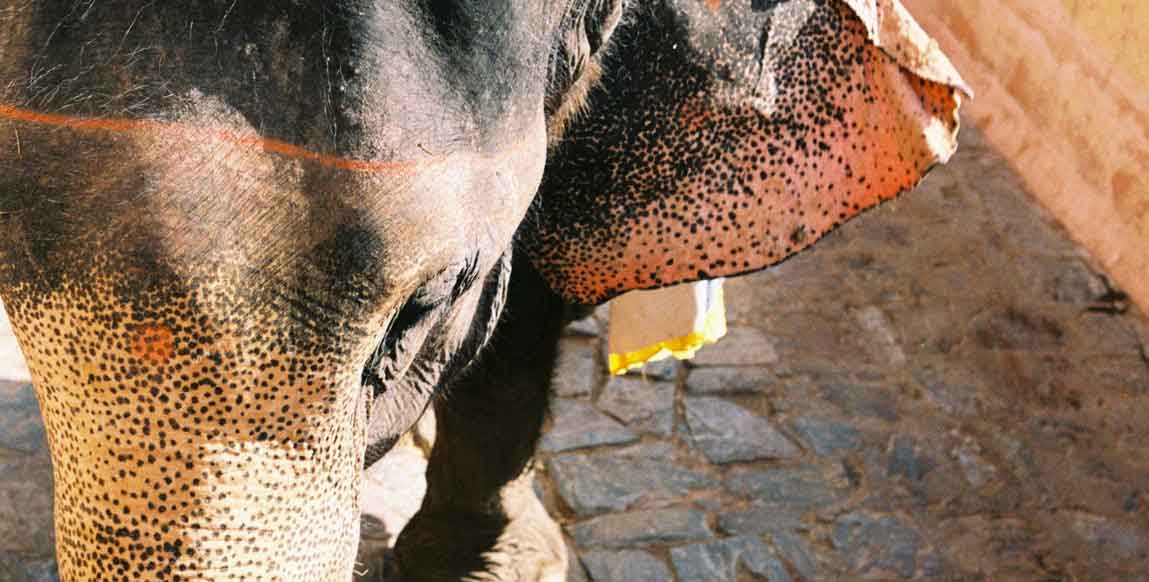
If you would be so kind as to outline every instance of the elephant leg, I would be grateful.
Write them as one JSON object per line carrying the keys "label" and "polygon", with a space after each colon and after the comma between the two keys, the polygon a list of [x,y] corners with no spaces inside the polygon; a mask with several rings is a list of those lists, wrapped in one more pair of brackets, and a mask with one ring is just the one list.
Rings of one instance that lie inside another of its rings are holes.
{"label": "elephant leg", "polygon": [[420,510],[399,536],[395,551],[402,582],[476,580],[525,581],[560,581],[565,579],[566,561],[562,534],[533,492],[530,465],[544,417],[560,332],[564,321],[564,303],[552,293],[528,262],[516,260],[508,291],[507,304],[490,345],[436,403],[437,433],[427,469],[427,492]]}

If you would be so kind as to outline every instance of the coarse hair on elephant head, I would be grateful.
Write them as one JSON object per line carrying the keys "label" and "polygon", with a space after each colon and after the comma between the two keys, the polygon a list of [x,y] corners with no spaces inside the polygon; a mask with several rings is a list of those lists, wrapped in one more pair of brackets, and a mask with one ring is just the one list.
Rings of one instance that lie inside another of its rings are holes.
{"label": "coarse hair on elephant head", "polygon": [[555,144],[560,140],[567,125],[574,117],[586,110],[588,93],[601,77],[601,62],[610,39],[624,12],[625,0],[581,0],[581,9],[568,12],[566,25],[562,26],[550,64],[549,84],[546,105],[550,141]]}
{"label": "coarse hair on elephant head", "polygon": [[[560,571],[562,544],[554,525],[522,525],[544,514],[523,476],[539,429],[563,302],[594,304],[624,292],[758,270],[791,256],[848,218],[909,187],[954,149],[962,81],[896,0],[425,0],[250,3],[32,0],[0,11],[0,131],[17,138],[0,147],[0,290],[35,380],[54,462],[58,564],[64,580],[217,579],[231,575],[290,580],[347,580],[354,562],[362,462],[371,440],[383,451],[433,402],[445,421],[431,458],[427,500],[399,543],[410,579],[542,577]],[[528,546],[543,560],[519,560]]]}

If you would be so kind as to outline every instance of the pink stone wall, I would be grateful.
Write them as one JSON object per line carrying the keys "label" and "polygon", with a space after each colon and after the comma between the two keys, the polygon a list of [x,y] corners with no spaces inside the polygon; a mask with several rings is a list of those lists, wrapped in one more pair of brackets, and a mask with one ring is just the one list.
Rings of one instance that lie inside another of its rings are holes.
{"label": "pink stone wall", "polygon": [[988,139],[1022,176],[1031,192],[1095,258],[1144,310],[1149,310],[1149,63],[1145,23],[1149,17],[1149,3],[1126,0],[1061,0],[903,0],[906,6],[938,41],[978,95],[966,109],[964,119],[982,129]]}

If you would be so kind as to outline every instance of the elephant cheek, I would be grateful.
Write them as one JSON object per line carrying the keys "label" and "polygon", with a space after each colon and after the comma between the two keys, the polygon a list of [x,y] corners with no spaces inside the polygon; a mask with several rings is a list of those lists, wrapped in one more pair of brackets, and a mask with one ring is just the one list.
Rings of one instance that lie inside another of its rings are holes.
{"label": "elephant cheek", "polygon": [[244,305],[227,293],[208,291],[118,297],[98,278],[65,283],[55,290],[4,289],[5,300],[36,385],[53,458],[58,562],[64,580],[183,579],[350,580],[357,540],[359,471],[365,446],[365,403],[359,385],[354,362],[365,360],[366,339],[339,342],[315,333],[286,333],[280,310]]}

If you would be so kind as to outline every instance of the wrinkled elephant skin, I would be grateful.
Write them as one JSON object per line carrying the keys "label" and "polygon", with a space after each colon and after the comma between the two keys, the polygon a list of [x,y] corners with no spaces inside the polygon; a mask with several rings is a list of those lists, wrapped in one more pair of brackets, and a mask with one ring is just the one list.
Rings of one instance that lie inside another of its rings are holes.
{"label": "wrinkled elephant skin", "polygon": [[910,187],[954,148],[962,81],[895,0],[701,1],[539,0],[349,2],[73,2],[34,0],[0,5],[0,293],[34,378],[54,462],[57,556],[63,580],[349,580],[355,562],[361,466],[385,451],[433,402],[441,425],[429,464],[427,499],[396,547],[403,580],[553,580],[565,573],[562,539],[530,490],[528,469],[545,408],[556,339],[569,303],[596,303],[622,292],[757,270],[783,260],[850,217]]}

